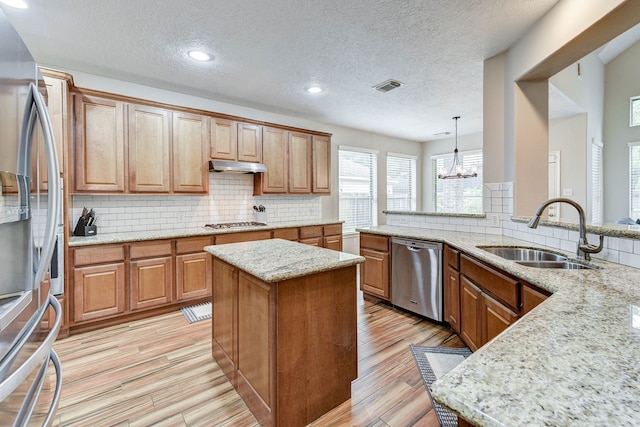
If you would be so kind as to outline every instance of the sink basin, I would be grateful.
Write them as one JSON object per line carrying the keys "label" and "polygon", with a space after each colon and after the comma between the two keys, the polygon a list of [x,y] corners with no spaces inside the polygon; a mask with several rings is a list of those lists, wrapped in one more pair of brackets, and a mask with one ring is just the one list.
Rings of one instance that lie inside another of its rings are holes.
{"label": "sink basin", "polygon": [[537,268],[565,269],[596,269],[596,267],[591,266],[575,262],[567,261],[516,261],[516,263],[525,266]]}
{"label": "sink basin", "polygon": [[509,260],[522,261],[567,261],[566,257],[555,253],[539,249],[534,249],[518,247],[480,247],[480,249]]}

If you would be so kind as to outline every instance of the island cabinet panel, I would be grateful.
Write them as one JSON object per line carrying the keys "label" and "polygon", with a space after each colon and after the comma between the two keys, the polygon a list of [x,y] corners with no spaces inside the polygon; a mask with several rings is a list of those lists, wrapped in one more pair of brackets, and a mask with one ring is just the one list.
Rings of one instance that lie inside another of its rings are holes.
{"label": "island cabinet panel", "polygon": [[206,193],[208,189],[208,168],[209,132],[208,117],[174,111],[173,116],[172,140],[173,150],[173,191],[177,193]]}
{"label": "island cabinet panel", "polygon": [[147,192],[170,193],[170,158],[171,154],[170,137],[170,121],[171,113],[163,109],[133,104],[128,104],[128,121],[129,191],[134,192]]}
{"label": "island cabinet panel", "polygon": [[238,354],[238,339],[237,335],[238,319],[238,270],[214,257],[213,265],[212,314],[212,354],[219,366],[235,387],[238,387],[236,378]]}
{"label": "island cabinet panel", "polygon": [[211,130],[212,134],[211,139],[210,156],[212,159],[227,160],[233,161],[237,160],[237,124],[235,121],[218,118],[213,118],[212,121]]}
{"label": "island cabinet panel", "polygon": [[75,102],[76,138],[75,148],[76,152],[75,190],[82,192],[124,192],[125,188],[124,121],[124,106],[123,102],[90,96],[77,95]]}

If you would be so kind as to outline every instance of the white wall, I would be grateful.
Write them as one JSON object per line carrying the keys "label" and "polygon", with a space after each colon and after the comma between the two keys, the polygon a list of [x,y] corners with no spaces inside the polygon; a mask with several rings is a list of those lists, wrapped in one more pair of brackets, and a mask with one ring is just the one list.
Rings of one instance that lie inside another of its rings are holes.
{"label": "white wall", "polygon": [[[422,145],[422,206],[421,210],[425,212],[435,212],[435,207],[433,202],[434,174],[431,157],[435,155],[448,154],[452,154],[455,147],[455,135],[454,137],[433,141],[426,141]],[[462,135],[458,135],[458,148],[460,152],[471,150],[483,149],[483,133],[474,133],[476,134]],[[483,182],[488,182],[485,178]]]}
{"label": "white wall", "polygon": [[[284,125],[323,132],[332,133],[332,195],[320,197],[320,215],[322,219],[331,221],[339,219],[338,190],[338,145],[344,145],[379,150],[378,163],[378,185],[379,221],[384,224],[385,218],[381,211],[386,209],[386,153],[390,152],[415,155],[420,165],[421,143],[394,138],[306,119],[221,102],[137,84],[107,78],[71,70],[66,70],[73,76],[76,87],[91,89],[185,107],[199,109]],[[418,170],[418,198],[421,193],[421,176]],[[293,201],[300,198],[291,197],[286,199]],[[302,209],[308,209],[305,204]]]}
{"label": "white wall", "polygon": [[605,68],[604,133],[604,149],[603,153],[604,163],[604,222],[614,222],[629,215],[629,188],[628,147],[626,143],[640,141],[640,127],[629,127],[629,107],[630,97],[640,95],[640,41],[607,64]]}

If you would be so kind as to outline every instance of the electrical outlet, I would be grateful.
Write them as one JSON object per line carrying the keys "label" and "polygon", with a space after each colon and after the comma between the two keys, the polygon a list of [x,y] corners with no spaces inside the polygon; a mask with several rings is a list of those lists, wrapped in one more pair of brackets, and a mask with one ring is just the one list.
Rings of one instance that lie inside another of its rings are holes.
{"label": "electrical outlet", "polygon": [[500,215],[498,214],[490,214],[489,217],[491,226],[494,227],[500,227]]}
{"label": "electrical outlet", "polygon": [[180,222],[184,221],[185,219],[185,213],[183,212],[178,212],[177,215],[177,221]]}

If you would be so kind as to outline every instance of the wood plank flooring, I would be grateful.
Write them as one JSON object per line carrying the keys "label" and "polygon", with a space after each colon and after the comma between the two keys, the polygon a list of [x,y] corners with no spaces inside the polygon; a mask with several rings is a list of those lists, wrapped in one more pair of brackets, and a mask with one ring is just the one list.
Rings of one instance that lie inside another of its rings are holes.
{"label": "wood plank flooring", "polygon": [[[61,359],[63,368],[63,386],[60,404],[53,425],[61,426],[258,426],[256,420],[211,357],[211,321],[188,324],[181,312],[177,312],[81,334],[58,340],[54,347]],[[352,383],[352,398],[315,421],[311,426],[439,426],[438,422],[409,348],[409,344],[459,347],[464,345],[450,329],[384,305],[364,301],[359,292],[358,311],[358,378]]]}

